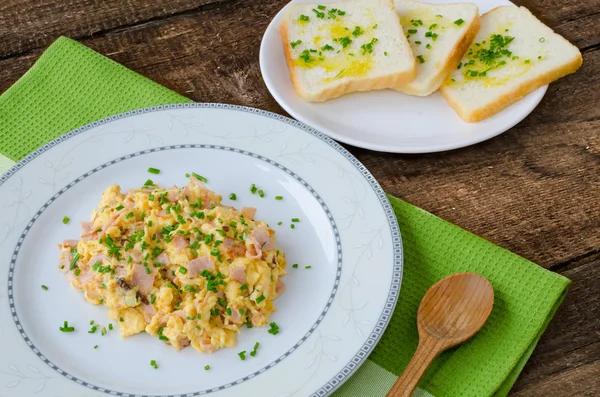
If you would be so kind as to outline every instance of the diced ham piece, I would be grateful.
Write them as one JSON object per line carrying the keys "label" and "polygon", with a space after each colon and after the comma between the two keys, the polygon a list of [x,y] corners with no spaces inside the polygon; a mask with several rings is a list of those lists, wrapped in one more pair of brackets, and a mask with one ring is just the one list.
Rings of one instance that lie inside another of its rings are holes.
{"label": "diced ham piece", "polygon": [[245,254],[248,257],[254,259],[258,259],[262,257],[262,251],[259,246],[258,250],[255,244],[251,243],[248,247]]}
{"label": "diced ham piece", "polygon": [[65,247],[73,248],[77,247],[79,240],[75,240],[72,239],[68,240],[64,240],[62,244]]}
{"label": "diced ham piece", "polygon": [[286,287],[284,283],[280,280],[279,279],[276,285],[276,293],[278,296],[282,294],[285,291]]}
{"label": "diced ham piece", "polygon": [[161,252],[155,259],[155,262],[160,263],[165,265],[169,265],[170,263],[170,261],[168,256],[165,252]]}
{"label": "diced ham piece", "polygon": [[241,317],[239,313],[238,309],[233,309],[232,308],[231,315],[229,318],[231,322],[236,323],[241,319]]}
{"label": "diced ham piece", "polygon": [[180,192],[177,190],[170,190],[167,197],[169,201],[174,202],[176,202],[179,198]]}
{"label": "diced ham piece", "polygon": [[230,278],[239,282],[243,285],[246,281],[245,272],[245,268],[240,266],[232,269],[231,270],[230,274]]}
{"label": "diced ham piece", "polygon": [[146,323],[150,323],[156,311],[153,305],[149,304],[140,304],[139,308],[143,315],[146,322]]}
{"label": "diced ham piece", "polygon": [[211,258],[207,256],[202,256],[204,257],[199,257],[188,262],[187,266],[189,277],[196,277],[204,270],[215,270],[214,262]]}
{"label": "diced ham piece", "polygon": [[80,225],[82,229],[82,235],[90,234],[92,226],[92,222],[80,222]]}
{"label": "diced ham piece", "polygon": [[143,294],[149,293],[152,289],[154,282],[155,278],[155,274],[152,273],[148,274],[145,267],[141,265],[137,264],[133,264],[133,275],[132,279],[131,284],[139,287],[139,292]]}
{"label": "diced ham piece", "polygon": [[131,256],[133,261],[136,262],[142,262],[144,255],[140,249],[136,248],[130,251],[129,252],[129,256]]}
{"label": "diced ham piece", "polygon": [[189,243],[185,237],[180,234],[176,234],[173,238],[172,242],[175,247],[179,250],[185,248],[189,246]]}
{"label": "diced ham piece", "polygon": [[245,245],[241,242],[237,240],[233,239],[229,237],[225,237],[223,244],[223,246],[225,249],[225,253],[232,257],[243,256],[246,250]]}
{"label": "diced ham piece", "polygon": [[173,312],[173,315],[176,315],[182,319],[186,320],[186,312],[182,310],[178,310]]}
{"label": "diced ham piece", "polygon": [[178,342],[181,348],[183,348],[189,346],[191,342],[189,338],[181,338],[183,339],[179,339]]}
{"label": "diced ham piece", "polygon": [[260,248],[264,251],[275,249],[275,244],[274,239],[271,238],[268,230],[266,226],[261,225],[252,232],[250,238],[254,240],[255,243],[258,243]]}
{"label": "diced ham piece", "polygon": [[241,211],[242,215],[246,218],[253,220],[256,212],[256,208],[252,207],[243,207]]}

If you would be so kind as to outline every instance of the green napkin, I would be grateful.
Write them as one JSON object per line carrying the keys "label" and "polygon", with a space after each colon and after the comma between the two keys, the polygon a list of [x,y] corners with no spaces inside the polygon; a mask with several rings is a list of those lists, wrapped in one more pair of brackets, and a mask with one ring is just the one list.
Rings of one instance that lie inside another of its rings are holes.
{"label": "green napkin", "polygon": [[[419,303],[425,292],[434,282],[451,273],[470,271],[479,273],[490,280],[495,290],[495,305],[491,316],[482,330],[470,341],[441,355],[427,373],[415,395],[422,396],[505,396],[515,381],[538,341],[565,295],[569,280],[534,264],[405,202],[390,196],[402,232],[405,257],[403,283],[397,307],[385,334],[365,364],[334,395],[338,397],[361,396],[384,396],[409,360],[417,344],[416,314]],[[121,112],[154,105],[191,101],[68,39],[62,37],[52,44],[29,71],[0,97],[0,173],[27,154],[52,139],[82,125]]]}

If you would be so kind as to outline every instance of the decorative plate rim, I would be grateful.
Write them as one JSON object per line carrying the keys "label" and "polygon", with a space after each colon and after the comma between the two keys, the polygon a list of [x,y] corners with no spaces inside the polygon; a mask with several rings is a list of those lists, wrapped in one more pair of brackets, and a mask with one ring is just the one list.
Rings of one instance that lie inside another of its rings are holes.
{"label": "decorative plate rim", "polygon": [[[68,132],[52,140],[30,153],[0,176],[0,187],[4,184],[22,168],[32,160],[51,148],[68,139],[103,124],[137,115],[176,109],[194,108],[199,109],[221,109],[255,114],[277,120],[300,129],[327,144],[346,158],[366,180],[378,199],[386,216],[391,234],[393,246],[393,271],[386,301],[373,330],[366,340],[345,366],[327,382],[310,395],[313,397],[321,397],[329,395],[350,377],[366,360],[382,336],[388,325],[398,300],[403,274],[403,253],[401,233],[394,211],[385,193],[375,178],[359,160],[347,150],[331,138],[306,124],[272,112],[246,106],[203,102],[201,103],[189,103],[167,104],[141,108],[116,114],[84,125]],[[105,390],[77,379],[75,383],[114,395],[119,392]],[[54,365],[49,365],[48,360],[41,359],[50,367],[71,380],[74,378]],[[9,303],[13,300],[11,280],[7,284]],[[66,188],[79,181],[89,173],[95,172],[95,168],[69,183]],[[35,348],[31,342],[26,340],[29,347],[41,358],[41,353]],[[23,233],[29,229],[33,223],[33,218],[25,225]],[[13,272],[14,263],[8,267],[9,279]],[[15,315],[14,303],[10,308],[11,317]],[[61,194],[62,190],[52,196],[52,201]],[[205,392],[196,392],[189,395],[197,395],[206,394]],[[20,335],[23,329],[15,323]],[[166,145],[170,147],[180,146],[184,147],[188,145]],[[222,388],[238,384],[234,382]],[[17,244],[23,240],[22,233]],[[130,395],[126,393],[120,393],[125,396]],[[110,165],[113,161],[105,163]]]}

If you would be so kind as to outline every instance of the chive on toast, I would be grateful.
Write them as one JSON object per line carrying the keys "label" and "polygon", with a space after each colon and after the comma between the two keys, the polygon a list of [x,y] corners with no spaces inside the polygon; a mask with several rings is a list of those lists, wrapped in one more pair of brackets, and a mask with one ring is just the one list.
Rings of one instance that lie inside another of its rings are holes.
{"label": "chive on toast", "polygon": [[416,64],[409,44],[402,31],[398,16],[391,0],[350,0],[341,2],[318,4],[290,4],[287,8],[280,29],[287,63],[295,90],[303,99],[313,102],[321,102],[353,92],[396,87],[401,84],[412,80],[416,75]]}

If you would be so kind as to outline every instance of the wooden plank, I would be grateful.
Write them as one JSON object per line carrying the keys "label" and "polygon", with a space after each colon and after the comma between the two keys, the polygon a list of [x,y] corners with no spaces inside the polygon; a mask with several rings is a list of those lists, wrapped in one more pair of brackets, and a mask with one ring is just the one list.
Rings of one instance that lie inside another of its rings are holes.
{"label": "wooden plank", "polygon": [[[573,281],[563,304],[550,324],[512,391],[517,396],[567,396],[600,395],[600,372],[596,372],[595,380],[592,375],[594,370],[598,371],[600,363],[600,339],[598,333],[600,329],[600,296],[597,292],[600,278],[600,252],[575,263],[562,273]],[[573,381],[574,379],[585,380],[582,384]],[[554,393],[549,392],[554,389]]]}
{"label": "wooden plank", "polygon": [[534,387],[529,387],[520,391],[509,394],[513,397],[537,397],[560,396],[597,397],[600,393],[600,376],[597,375],[600,373],[600,362],[597,361],[563,373],[558,376],[551,377],[544,381]]}
{"label": "wooden plank", "polygon": [[64,35],[74,38],[82,38],[100,35],[105,32],[171,16],[194,12],[209,8],[206,6],[215,6],[229,0],[171,0],[167,1],[113,0],[94,1],[80,0],[68,0],[64,1],[50,0],[5,0],[0,3],[0,58],[5,58],[17,55],[47,46],[59,36]]}

